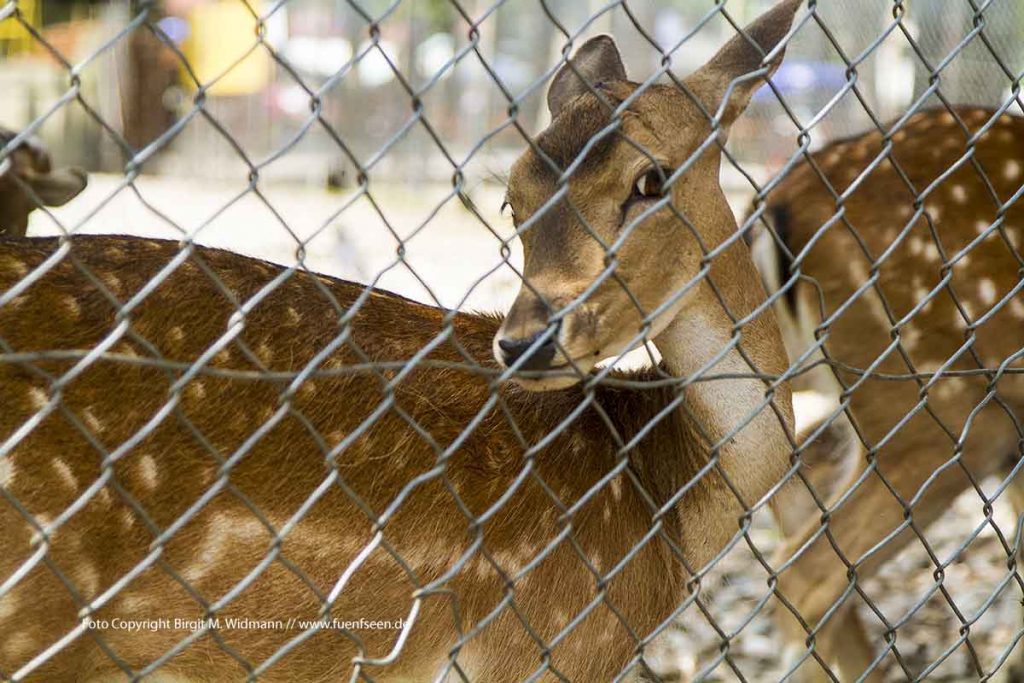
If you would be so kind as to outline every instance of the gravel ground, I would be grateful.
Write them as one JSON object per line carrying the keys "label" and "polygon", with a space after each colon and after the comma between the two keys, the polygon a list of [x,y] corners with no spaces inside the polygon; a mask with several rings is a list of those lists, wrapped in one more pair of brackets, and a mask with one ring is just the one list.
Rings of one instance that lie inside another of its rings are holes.
{"label": "gravel ground", "polygon": [[[960,555],[956,552],[982,521],[981,504],[975,492],[963,494],[944,517],[924,532],[940,561],[957,556],[946,570],[944,584],[958,609],[968,621],[982,613],[971,629],[969,640],[984,670],[989,673],[1023,627],[1020,589],[1015,581],[1000,589],[1007,576],[1006,557],[994,531],[988,526]],[[704,615],[691,607],[656,645],[653,659],[657,675],[664,681],[777,681],[790,669],[769,615],[777,602],[772,598],[729,643],[727,660],[721,656],[722,639]],[[897,630],[897,648],[914,679],[932,665],[928,681],[965,681],[978,679],[967,643],[958,644],[960,622],[941,592],[937,592]],[[745,544],[725,556],[702,592],[706,608],[723,632],[732,633],[748,619],[768,592],[766,572]],[[864,583],[865,591],[890,622],[900,620],[934,587],[933,566],[920,543],[915,543]],[[770,559],[779,539],[768,515],[759,517],[751,534],[752,541],[766,559]],[[883,630],[877,617],[859,597],[859,612],[881,652]],[[995,522],[1011,543],[1015,527],[1012,512],[997,501]],[[888,681],[906,681],[908,677],[891,654],[883,665]],[[1018,644],[1011,656],[1021,658],[1024,645]]]}

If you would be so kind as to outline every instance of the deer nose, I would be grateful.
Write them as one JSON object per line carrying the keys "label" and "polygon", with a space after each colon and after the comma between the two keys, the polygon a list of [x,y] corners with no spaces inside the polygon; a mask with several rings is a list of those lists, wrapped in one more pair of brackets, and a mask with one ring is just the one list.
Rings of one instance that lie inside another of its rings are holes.
{"label": "deer nose", "polygon": [[[504,338],[498,340],[498,345],[501,351],[503,361],[506,367],[510,367],[527,353],[528,353],[538,338],[546,332],[542,331],[528,338],[510,339]],[[549,368],[554,357],[556,349],[553,334],[548,339],[537,346],[522,363],[519,368],[520,370],[535,371],[541,371]]]}

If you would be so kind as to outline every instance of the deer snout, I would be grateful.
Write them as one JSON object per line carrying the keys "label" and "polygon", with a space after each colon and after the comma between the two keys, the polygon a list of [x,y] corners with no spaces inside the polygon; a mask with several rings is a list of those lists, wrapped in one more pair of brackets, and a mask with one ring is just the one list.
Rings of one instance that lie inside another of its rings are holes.
{"label": "deer snout", "polygon": [[497,344],[499,355],[498,360],[507,368],[520,361],[519,369],[527,371],[543,371],[549,369],[556,352],[555,335],[549,335],[544,340],[545,329],[527,337],[498,337]]}

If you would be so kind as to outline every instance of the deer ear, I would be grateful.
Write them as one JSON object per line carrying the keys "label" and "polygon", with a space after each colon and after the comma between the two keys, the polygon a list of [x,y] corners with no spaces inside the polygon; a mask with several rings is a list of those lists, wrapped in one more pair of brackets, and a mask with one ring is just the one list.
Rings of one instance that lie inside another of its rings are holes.
{"label": "deer ear", "polygon": [[[744,29],[742,33],[735,36],[705,65],[686,78],[685,83],[711,113],[716,112],[727,97],[722,113],[722,125],[728,128],[745,109],[755,91],[764,84],[764,80],[775,73],[783,58],[785,50],[780,50],[768,64],[764,63],[765,57],[775,49],[791,28],[795,14],[804,0],[783,0]],[[769,71],[762,77],[742,78],[764,67]]]}
{"label": "deer ear", "polygon": [[580,95],[590,91],[596,84],[627,80],[627,76],[620,54],[613,38],[607,35],[601,35],[590,39],[579,48],[571,59],[555,75],[547,95],[547,102],[552,118],[557,117],[567,103]]}
{"label": "deer ear", "polygon": [[25,179],[35,194],[46,206],[57,207],[64,205],[83,191],[87,185],[87,175],[83,170],[76,168],[63,168],[44,173],[34,173]]}

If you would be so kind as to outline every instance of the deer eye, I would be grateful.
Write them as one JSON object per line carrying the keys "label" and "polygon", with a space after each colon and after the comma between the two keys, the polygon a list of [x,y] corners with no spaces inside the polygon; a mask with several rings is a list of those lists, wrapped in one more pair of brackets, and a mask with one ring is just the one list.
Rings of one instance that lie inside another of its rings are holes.
{"label": "deer eye", "polygon": [[673,172],[669,169],[658,167],[654,167],[641,174],[635,181],[632,193],[631,200],[652,199],[662,198],[665,192],[664,182]]}

